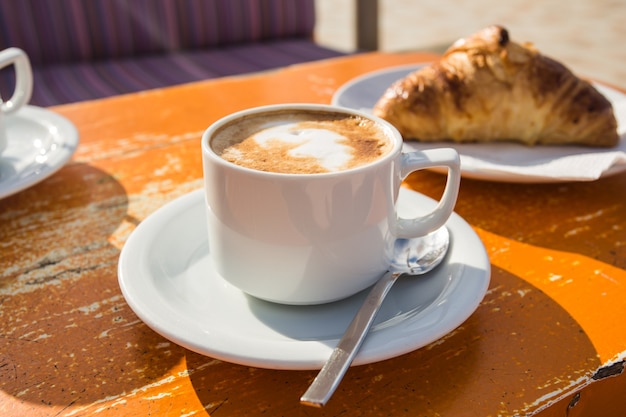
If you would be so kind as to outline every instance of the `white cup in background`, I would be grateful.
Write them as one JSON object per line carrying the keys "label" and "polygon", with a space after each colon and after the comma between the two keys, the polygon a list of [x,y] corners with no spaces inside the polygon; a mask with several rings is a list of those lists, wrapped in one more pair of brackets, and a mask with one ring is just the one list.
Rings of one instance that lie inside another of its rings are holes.
{"label": "white cup in background", "polygon": [[13,65],[16,79],[15,88],[11,96],[8,100],[4,101],[0,97],[0,153],[3,152],[7,145],[7,135],[5,121],[5,116],[13,114],[29,102],[32,94],[33,84],[33,79],[31,66],[28,57],[24,51],[18,48],[11,47],[0,52],[0,69]]}

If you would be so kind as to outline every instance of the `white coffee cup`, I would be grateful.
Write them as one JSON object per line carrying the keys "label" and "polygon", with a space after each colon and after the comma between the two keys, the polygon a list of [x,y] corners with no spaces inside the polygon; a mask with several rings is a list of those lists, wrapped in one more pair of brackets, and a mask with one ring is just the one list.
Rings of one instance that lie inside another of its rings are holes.
{"label": "white coffee cup", "polygon": [[11,47],[0,52],[0,69],[4,68],[10,65],[14,65],[16,82],[14,91],[10,99],[4,102],[0,99],[0,153],[3,152],[7,145],[7,135],[4,116],[13,114],[29,102],[32,94],[33,82],[32,70],[28,57],[24,51],[18,48]]}
{"label": "white coffee cup", "polygon": [[[202,149],[210,255],[215,270],[227,281],[249,295],[269,301],[287,304],[316,304],[334,301],[353,295],[376,282],[388,268],[394,241],[398,238],[409,238],[422,236],[444,225],[454,209],[460,182],[460,165],[458,153],[452,149],[437,149],[420,152],[402,153],[403,138],[394,127],[381,119],[365,113],[333,106],[308,104],[283,104],[249,109],[225,117],[212,124],[202,135]],[[232,135],[225,127],[242,125],[256,118],[271,119],[291,114],[303,115],[336,114],[351,116],[371,121],[379,128],[389,145],[387,153],[366,164],[337,172],[296,174],[269,172],[249,168],[224,160],[213,147],[215,141]],[[433,167],[448,167],[446,187],[438,206],[427,215],[411,219],[397,218],[396,201],[402,180],[413,171]]]}

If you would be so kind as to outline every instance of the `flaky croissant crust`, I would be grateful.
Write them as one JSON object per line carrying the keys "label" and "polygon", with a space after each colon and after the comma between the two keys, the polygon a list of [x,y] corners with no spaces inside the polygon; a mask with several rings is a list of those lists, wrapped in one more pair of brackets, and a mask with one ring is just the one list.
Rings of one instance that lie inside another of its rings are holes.
{"label": "flaky croissant crust", "polygon": [[457,41],[448,49],[440,60],[413,73],[392,85],[379,100],[374,109],[374,113],[395,125],[405,138],[426,141],[449,140],[460,142],[511,140],[531,144],[576,144],[594,146],[613,146],[618,142],[617,125],[611,103],[589,83],[577,77],[562,64],[541,54],[531,44],[518,44],[511,41],[507,30],[499,26],[490,26],[468,38]]}

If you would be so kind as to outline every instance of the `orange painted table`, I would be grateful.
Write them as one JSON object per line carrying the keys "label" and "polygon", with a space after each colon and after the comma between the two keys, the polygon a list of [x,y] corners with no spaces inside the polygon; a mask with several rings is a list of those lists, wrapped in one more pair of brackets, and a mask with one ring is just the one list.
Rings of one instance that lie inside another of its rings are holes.
{"label": "orange painted table", "polygon": [[[72,161],[52,177],[22,192],[0,200],[0,414],[15,416],[118,416],[123,415],[196,416],[300,416],[370,415],[451,416],[626,416],[626,376],[622,376],[626,344],[626,173],[587,183],[539,184],[502,184],[463,179],[456,211],[473,226],[486,246],[492,265],[491,286],[479,308],[465,323],[442,340],[395,359],[352,368],[327,406],[320,410],[301,406],[298,400],[317,372],[265,370],[231,364],[190,352],[154,333],[127,306],[118,285],[116,268],[121,247],[136,225],[165,203],[202,186],[200,135],[218,117],[247,107],[284,102],[329,102],[334,91],[347,80],[374,69],[434,59],[434,55],[373,53],[301,65],[265,73],[223,79],[53,108],[76,124],[82,140]],[[423,171],[408,178],[407,186],[436,198],[443,187],[443,176]]]}

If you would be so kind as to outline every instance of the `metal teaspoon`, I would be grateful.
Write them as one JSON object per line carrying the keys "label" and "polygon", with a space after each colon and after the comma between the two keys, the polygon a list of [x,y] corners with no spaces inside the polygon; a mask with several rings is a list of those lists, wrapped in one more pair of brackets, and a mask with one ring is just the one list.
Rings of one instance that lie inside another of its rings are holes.
{"label": "metal teaspoon", "polygon": [[389,291],[398,278],[406,274],[412,276],[421,275],[430,271],[438,265],[446,255],[449,245],[449,233],[445,226],[423,237],[411,239],[400,239],[396,240],[392,262],[387,273],[377,282],[371,290],[329,358],[300,400],[302,404],[320,408],[325,405],[336,389],[353,361],[373,322],[376,315]]}

